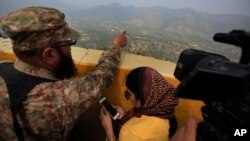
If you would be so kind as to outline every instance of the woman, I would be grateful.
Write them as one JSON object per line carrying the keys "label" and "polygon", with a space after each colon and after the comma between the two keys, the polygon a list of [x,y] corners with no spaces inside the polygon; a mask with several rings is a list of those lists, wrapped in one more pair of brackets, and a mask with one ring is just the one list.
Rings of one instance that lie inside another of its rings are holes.
{"label": "woman", "polygon": [[[125,96],[133,105],[135,107],[128,112],[126,114],[123,109],[117,106],[114,106],[120,115],[119,128],[119,141],[141,141],[145,140],[156,141],[165,141],[169,140],[168,133],[169,135],[169,121],[174,115],[174,110],[179,101],[175,97],[175,89],[160,73],[153,69],[148,67],[140,67],[131,71],[128,75],[126,79],[126,85],[127,89],[125,92]],[[103,126],[106,132],[107,140],[112,141],[116,140],[113,129],[112,124],[112,120],[104,109],[102,109],[100,114],[100,118]]]}

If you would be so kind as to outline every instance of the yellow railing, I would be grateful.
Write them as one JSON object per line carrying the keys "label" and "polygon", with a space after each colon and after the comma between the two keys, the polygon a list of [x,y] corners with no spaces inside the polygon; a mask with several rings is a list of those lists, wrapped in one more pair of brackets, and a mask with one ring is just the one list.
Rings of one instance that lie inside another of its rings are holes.
{"label": "yellow railing", "polygon": [[[171,68],[170,71],[168,71],[173,65],[159,61],[151,63],[147,63],[145,64],[140,62],[140,60],[147,60],[144,62],[155,61],[154,59],[148,58],[144,58],[133,56],[132,61],[136,62],[137,66],[129,66],[131,60],[131,56],[127,57],[122,56],[122,63],[120,67],[115,74],[115,79],[111,86],[105,91],[103,95],[107,97],[107,98],[112,104],[122,106],[125,110],[129,110],[132,106],[129,102],[125,100],[124,94],[125,86],[125,80],[126,76],[130,70],[141,65],[145,66],[149,66],[154,68],[158,70],[162,74],[166,73],[171,75],[164,75],[166,79],[176,87],[179,85],[179,81],[172,76],[169,72],[173,72]],[[74,135],[77,139],[90,140],[100,141],[104,139],[105,135],[104,131],[101,126],[99,120],[100,104],[96,101],[80,118],[76,124],[75,131],[75,135]],[[179,127],[183,126],[188,118],[192,117],[200,120],[202,119],[200,109],[204,102],[184,99],[180,99],[179,104],[176,108],[175,114],[177,119],[178,128]],[[85,53],[81,49],[73,50],[72,51],[73,57],[75,60],[75,64],[77,64],[77,68],[80,76],[85,74],[95,66],[101,52],[92,54],[88,51],[84,54],[90,54],[84,58],[79,56]],[[16,57],[11,50],[7,50],[1,51],[0,49],[0,61],[6,60],[10,60],[14,61]],[[160,63],[162,67],[158,67],[153,64]],[[164,66],[168,67],[167,70]],[[95,56],[92,58],[89,56]],[[78,53],[80,55],[75,55]]]}
{"label": "yellow railing", "polygon": [[[115,78],[113,83],[104,93],[104,94],[111,103],[115,105],[119,105],[125,109],[125,110],[129,110],[132,106],[129,102],[125,100],[124,94],[123,94],[125,90],[125,80],[126,76],[128,73],[132,68],[124,66],[121,66],[118,70],[115,75]],[[199,101],[184,99],[179,99],[179,104],[176,109],[176,113],[175,114],[177,118],[178,127],[179,127],[185,124],[186,120],[190,117],[197,118],[195,119],[201,120],[202,118],[200,110],[201,106],[204,105],[203,102]],[[81,76],[88,72],[90,70],[95,66],[95,63],[91,63],[85,62],[75,61],[75,64],[76,62],[78,68],[79,76]],[[99,110],[99,106],[98,102],[95,102],[91,108],[87,112],[89,116],[86,117],[91,119],[91,120],[97,120]],[[11,52],[13,51],[0,51],[0,61],[5,60],[15,60],[15,55]],[[170,83],[172,83],[176,88],[180,82],[171,75],[165,76]],[[88,121],[88,125],[92,122]],[[90,115],[94,116],[90,118]]]}

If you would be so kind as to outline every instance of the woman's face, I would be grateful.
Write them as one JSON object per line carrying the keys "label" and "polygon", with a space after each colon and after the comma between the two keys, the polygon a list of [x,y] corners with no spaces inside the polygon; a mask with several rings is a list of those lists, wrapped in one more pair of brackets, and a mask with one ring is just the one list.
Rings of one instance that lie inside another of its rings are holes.
{"label": "woman's face", "polygon": [[136,98],[133,92],[132,92],[128,89],[124,92],[125,94],[125,98],[130,101],[135,108],[140,108],[141,106],[140,101],[141,100],[137,99]]}

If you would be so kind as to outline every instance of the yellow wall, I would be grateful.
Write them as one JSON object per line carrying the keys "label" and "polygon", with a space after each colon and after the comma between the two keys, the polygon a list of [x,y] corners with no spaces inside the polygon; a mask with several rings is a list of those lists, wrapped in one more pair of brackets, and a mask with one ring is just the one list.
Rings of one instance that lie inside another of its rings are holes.
{"label": "yellow wall", "polygon": [[16,58],[14,54],[10,51],[1,51],[0,49],[0,61],[5,60],[13,60],[13,62]]}
{"label": "yellow wall", "polygon": [[[115,105],[119,105],[125,109],[125,110],[129,110],[132,106],[131,103],[126,100],[124,96],[125,86],[125,80],[128,73],[131,69],[129,68],[124,67],[120,67],[117,72],[116,72],[114,81],[112,85],[104,92],[104,96],[113,104]],[[183,99],[179,99],[179,104],[176,108],[176,112],[175,114],[177,118],[178,127],[179,127],[183,126],[186,122],[187,119],[191,117],[196,119],[198,120],[202,120],[200,109],[204,104],[203,102],[195,100]],[[95,65],[96,64],[88,63],[80,63],[80,65],[78,65],[78,69],[80,73],[80,76],[92,69]],[[178,86],[179,82],[175,77],[171,76],[166,76],[165,78],[176,87]],[[77,65],[80,62],[76,62]]]}
{"label": "yellow wall", "polygon": [[[125,90],[125,80],[126,76],[131,69],[132,68],[120,67],[116,73],[115,75],[115,79],[113,83],[104,93],[104,94],[111,103],[115,105],[119,105],[125,109],[125,110],[129,110],[132,106],[129,102],[125,100],[124,94],[123,94]],[[179,99],[179,104],[176,109],[176,114],[178,126],[179,127],[185,124],[186,120],[190,117],[196,118],[196,119],[200,120],[202,119],[201,115],[200,108],[203,104],[203,102],[199,101],[190,100],[184,99]],[[78,68],[79,76],[83,75],[90,70],[95,66],[95,63],[89,63],[77,62],[76,60],[75,64],[76,62]],[[0,54],[0,61],[3,60],[15,60],[15,57],[11,51],[4,51],[6,52],[1,51]],[[172,83],[176,88],[180,82],[172,76],[166,76],[166,79]]]}

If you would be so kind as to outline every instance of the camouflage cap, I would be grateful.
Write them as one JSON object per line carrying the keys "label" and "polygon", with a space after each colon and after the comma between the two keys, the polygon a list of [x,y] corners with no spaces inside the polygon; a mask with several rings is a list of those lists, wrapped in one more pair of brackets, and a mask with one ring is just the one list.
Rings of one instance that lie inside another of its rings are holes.
{"label": "camouflage cap", "polygon": [[0,19],[0,28],[12,39],[13,47],[23,51],[26,50],[32,50],[38,48],[43,48],[47,46],[51,45],[57,42],[67,40],[75,40],[79,38],[80,34],[76,31],[68,27],[68,25],[65,20],[65,15],[58,10],[53,8],[43,7],[28,7],[10,13],[6,16]]}

